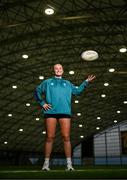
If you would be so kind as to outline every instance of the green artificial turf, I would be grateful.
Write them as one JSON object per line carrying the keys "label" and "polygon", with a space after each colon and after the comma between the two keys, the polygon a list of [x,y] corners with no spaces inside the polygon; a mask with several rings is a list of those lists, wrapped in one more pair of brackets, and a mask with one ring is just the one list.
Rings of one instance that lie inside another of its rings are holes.
{"label": "green artificial turf", "polygon": [[99,167],[75,167],[75,171],[68,172],[64,170],[64,167],[56,167],[52,168],[52,170],[48,172],[46,171],[40,171],[41,167],[13,167],[9,166],[11,167],[0,167],[0,178],[22,178],[40,179],[42,178],[49,179],[53,178],[54,179],[62,179],[60,178],[67,179],[65,178],[72,179],[97,179],[95,178],[100,179],[104,178],[104,179],[108,178],[117,179],[123,179],[127,178],[127,167]]}

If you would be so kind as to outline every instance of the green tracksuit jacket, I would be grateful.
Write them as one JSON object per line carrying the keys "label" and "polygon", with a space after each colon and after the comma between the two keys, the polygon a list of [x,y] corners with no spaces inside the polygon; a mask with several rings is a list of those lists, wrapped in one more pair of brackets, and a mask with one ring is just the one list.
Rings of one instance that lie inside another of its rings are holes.
{"label": "green tracksuit jacket", "polygon": [[[52,77],[54,78],[52,78],[45,80],[38,86],[37,87],[35,91],[35,96],[38,103],[42,106],[46,103],[49,104],[51,104],[52,108],[51,109],[46,111],[44,109],[44,114],[66,114],[71,115],[71,103],[72,95],[80,95],[83,90],[86,89],[87,85],[88,85],[88,81],[87,80],[83,81],[81,85],[78,87],[79,86],[74,86],[71,82],[62,78]],[[41,96],[44,95],[44,98]]]}

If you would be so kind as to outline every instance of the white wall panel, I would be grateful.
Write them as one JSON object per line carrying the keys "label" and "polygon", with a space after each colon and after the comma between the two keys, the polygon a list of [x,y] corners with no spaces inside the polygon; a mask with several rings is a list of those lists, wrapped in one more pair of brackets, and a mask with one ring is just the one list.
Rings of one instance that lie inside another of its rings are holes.
{"label": "white wall panel", "polygon": [[[124,162],[126,165],[127,163],[127,162],[125,163],[125,158],[127,158],[127,156],[121,157],[124,158],[120,160],[121,156],[121,131],[127,131],[127,121],[125,121],[119,124],[109,128],[100,133],[95,135],[94,138],[94,148],[95,164],[97,161],[98,165],[99,163],[106,164],[104,163],[113,164],[118,164],[122,162]],[[106,158],[107,160],[104,159]]]}

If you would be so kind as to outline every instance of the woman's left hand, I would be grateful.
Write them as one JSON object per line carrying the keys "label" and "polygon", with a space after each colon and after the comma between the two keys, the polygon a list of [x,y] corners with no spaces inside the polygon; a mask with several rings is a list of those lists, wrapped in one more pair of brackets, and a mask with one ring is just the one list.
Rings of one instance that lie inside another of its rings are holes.
{"label": "woman's left hand", "polygon": [[95,75],[89,75],[87,79],[88,82],[92,82],[96,77]]}

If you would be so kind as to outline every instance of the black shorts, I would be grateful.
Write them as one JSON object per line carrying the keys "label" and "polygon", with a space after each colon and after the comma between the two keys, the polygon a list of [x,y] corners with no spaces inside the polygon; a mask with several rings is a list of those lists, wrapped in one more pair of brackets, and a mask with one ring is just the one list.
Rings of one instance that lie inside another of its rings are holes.
{"label": "black shorts", "polygon": [[67,114],[44,114],[44,118],[57,118],[55,119],[64,118],[71,118],[71,115]]}

